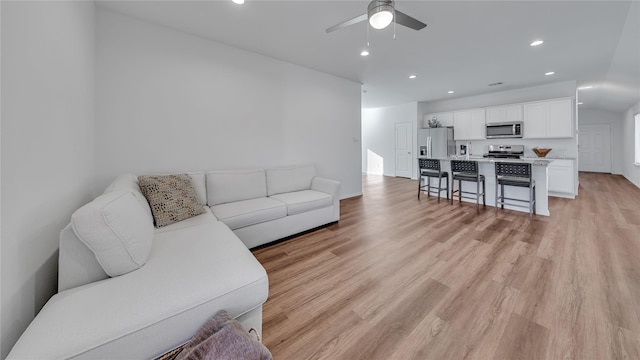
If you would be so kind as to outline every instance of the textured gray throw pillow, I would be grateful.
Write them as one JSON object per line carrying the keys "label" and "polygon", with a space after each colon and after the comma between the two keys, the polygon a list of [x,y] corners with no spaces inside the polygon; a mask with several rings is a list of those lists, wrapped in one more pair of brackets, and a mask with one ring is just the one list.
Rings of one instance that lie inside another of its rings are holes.
{"label": "textured gray throw pillow", "polygon": [[153,216],[156,228],[158,228],[190,218],[204,213],[205,211],[202,204],[198,201],[197,196],[190,177],[185,174],[175,174],[173,175],[150,175],[140,176],[138,180],[141,191],[149,203]]}

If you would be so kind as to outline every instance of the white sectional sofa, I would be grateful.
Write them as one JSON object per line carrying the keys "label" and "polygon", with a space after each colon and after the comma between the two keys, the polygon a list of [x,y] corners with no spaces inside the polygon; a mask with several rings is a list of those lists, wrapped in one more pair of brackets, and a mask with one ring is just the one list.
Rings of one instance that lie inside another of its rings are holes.
{"label": "white sectional sofa", "polygon": [[309,164],[308,166],[283,167],[267,169],[255,169],[212,171],[206,173],[207,202],[216,217],[223,222],[250,248],[270,242],[339,220],[339,197],[340,185],[338,181],[317,177],[315,167]]}
{"label": "white sectional sofa", "polygon": [[[268,296],[268,280],[265,270],[250,252],[250,248],[337,221],[339,217],[339,182],[317,177],[314,165],[264,169],[247,169],[188,173],[199,202],[205,207],[205,213],[161,228],[153,228],[150,208],[138,186],[136,176],[129,174],[121,175],[106,189],[104,194],[77,211],[70,224],[61,231],[59,258],[59,292],[50,299],[21,337],[9,354],[8,359],[147,359],[156,357],[188,341],[198,328],[219,310],[226,310],[247,328],[262,329],[262,305]],[[100,256],[95,244],[87,241],[83,226],[93,232],[93,224],[86,221],[97,221],[95,236],[111,236],[116,245]],[[119,276],[108,276],[115,258],[115,267],[130,266],[134,268]],[[144,236],[149,230],[152,238],[148,249],[131,234]]]}

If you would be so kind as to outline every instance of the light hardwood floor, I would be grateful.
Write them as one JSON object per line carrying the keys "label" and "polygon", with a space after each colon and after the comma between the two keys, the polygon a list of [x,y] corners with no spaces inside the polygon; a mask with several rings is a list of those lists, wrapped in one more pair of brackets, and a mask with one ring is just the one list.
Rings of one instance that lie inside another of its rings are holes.
{"label": "light hardwood floor", "polygon": [[589,359],[640,359],[640,190],[621,176],[590,173],[580,173],[580,196],[575,200],[550,198],[551,218],[489,207],[477,211],[475,204],[437,203],[434,197],[417,199],[417,181],[407,179],[371,176],[363,176],[363,197],[342,200],[340,223],[253,252],[269,273],[270,296],[264,306],[263,341],[277,360],[320,359]]}

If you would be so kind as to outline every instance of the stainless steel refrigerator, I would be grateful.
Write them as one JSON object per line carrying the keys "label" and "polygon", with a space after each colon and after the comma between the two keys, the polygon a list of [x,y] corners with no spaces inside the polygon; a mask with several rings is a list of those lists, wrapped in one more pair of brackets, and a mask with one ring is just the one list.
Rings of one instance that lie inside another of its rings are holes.
{"label": "stainless steel refrigerator", "polygon": [[456,154],[456,150],[453,132],[453,127],[442,127],[440,128],[432,128],[418,129],[418,152],[419,156],[437,159],[443,159]]}

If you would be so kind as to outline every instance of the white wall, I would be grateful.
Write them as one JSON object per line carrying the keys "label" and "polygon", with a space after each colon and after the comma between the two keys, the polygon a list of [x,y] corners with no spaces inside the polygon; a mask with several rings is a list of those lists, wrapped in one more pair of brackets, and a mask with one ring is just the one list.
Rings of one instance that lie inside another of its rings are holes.
{"label": "white wall", "polygon": [[[2,351],[3,346],[2,345],[4,342],[2,320],[2,287],[0,282],[0,359],[4,358],[4,355]],[[2,138],[1,134],[2,122],[2,105],[0,100],[0,164],[1,166],[2,150]],[[0,231],[0,280],[1,282],[2,256],[2,241],[1,230]],[[0,165],[0,203],[2,203],[2,168]],[[2,37],[2,28],[1,24],[2,10],[2,5],[0,2],[0,40]],[[2,228],[2,206],[0,205],[0,229]],[[2,71],[0,70],[0,85],[2,83]],[[0,69],[2,69],[2,58],[0,55]],[[0,99],[2,99],[2,91],[0,86]],[[1,49],[0,52],[1,55]]]}
{"label": "white wall", "polygon": [[1,187],[2,227],[0,235],[1,259],[1,306],[2,321],[1,358],[5,357],[17,339],[42,306],[56,290],[58,234],[74,210],[90,199],[94,168],[94,33],[95,23],[93,2],[16,2],[2,1],[1,35],[2,51],[2,80]]}
{"label": "white wall", "polygon": [[169,171],[202,170],[237,167],[285,165],[315,162],[320,175],[341,180],[343,198],[361,194],[360,151],[360,84],[228,46],[167,28],[140,21],[102,9],[97,10],[97,164],[99,177],[96,186],[100,190],[114,177],[123,172],[144,173]]}
{"label": "white wall", "polygon": [[638,102],[627,111],[624,115],[622,128],[623,134],[623,139],[622,137],[623,145],[624,160],[623,167],[623,175],[629,180],[637,186],[640,187],[640,166],[634,164],[634,160],[635,154],[634,149],[635,139],[634,141],[635,133],[635,126],[634,115],[640,113],[640,102]]}
{"label": "white wall", "polygon": [[[367,153],[372,152],[383,158],[383,165],[382,174],[388,176],[395,176],[395,124],[401,122],[410,122],[413,130],[412,143],[412,147],[415,156],[415,149],[417,141],[417,134],[418,104],[414,102],[397,106],[363,109],[362,114],[362,172],[375,174],[379,173],[379,169],[368,169]],[[413,159],[414,164],[412,172],[412,178],[417,178],[417,160]]]}
{"label": "white wall", "polygon": [[605,110],[595,109],[579,109],[580,121],[580,126],[587,125],[609,125],[611,129],[611,165],[612,173],[617,174],[622,174],[623,166],[623,136],[622,132],[623,122],[623,114],[618,113]]}

